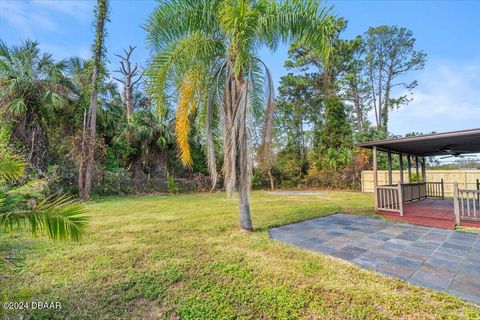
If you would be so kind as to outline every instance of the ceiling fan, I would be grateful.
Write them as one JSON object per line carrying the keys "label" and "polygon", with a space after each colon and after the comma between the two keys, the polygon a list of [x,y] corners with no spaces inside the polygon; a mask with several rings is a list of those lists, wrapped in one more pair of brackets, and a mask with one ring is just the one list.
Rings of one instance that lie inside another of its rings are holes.
{"label": "ceiling fan", "polygon": [[479,156],[474,152],[467,150],[453,150],[451,147],[453,146],[444,146],[440,148],[440,151],[448,155],[444,156],[439,159],[444,159],[453,157],[458,158],[475,158]]}

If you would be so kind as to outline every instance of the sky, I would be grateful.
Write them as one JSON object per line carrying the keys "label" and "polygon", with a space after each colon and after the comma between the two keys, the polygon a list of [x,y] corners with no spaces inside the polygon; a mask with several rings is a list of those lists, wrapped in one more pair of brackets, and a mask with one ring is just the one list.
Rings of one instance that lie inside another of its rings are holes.
{"label": "sky", "polygon": [[[480,127],[480,17],[480,1],[330,1],[326,4],[332,7],[332,14],[348,19],[348,27],[342,35],[343,39],[350,39],[365,32],[369,27],[387,24],[405,27],[411,30],[417,40],[416,49],[427,52],[427,63],[424,70],[411,73],[408,78],[419,82],[411,103],[391,113],[389,127],[393,134],[402,135],[409,132],[439,132]],[[9,45],[17,45],[26,39],[37,40],[42,50],[52,53],[57,60],[75,56],[89,59],[94,35],[93,20],[94,1],[84,0],[0,0],[0,39]],[[138,47],[131,59],[145,66],[150,55],[146,45],[143,25],[157,3],[150,0],[110,0],[110,20],[107,24],[108,35],[106,42],[110,70],[114,70],[118,64],[118,58],[114,56],[130,45]],[[261,56],[270,68],[277,85],[281,77],[288,72],[284,67],[288,46],[281,46],[275,53],[262,49]]]}

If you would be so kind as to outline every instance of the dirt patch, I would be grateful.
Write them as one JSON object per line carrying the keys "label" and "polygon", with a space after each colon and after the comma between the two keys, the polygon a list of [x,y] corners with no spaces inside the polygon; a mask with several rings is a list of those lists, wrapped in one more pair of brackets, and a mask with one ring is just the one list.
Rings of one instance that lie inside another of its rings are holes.
{"label": "dirt patch", "polygon": [[302,191],[288,190],[284,190],[282,191],[273,191],[267,192],[267,194],[276,195],[298,196],[317,195],[324,195],[328,193],[324,191]]}

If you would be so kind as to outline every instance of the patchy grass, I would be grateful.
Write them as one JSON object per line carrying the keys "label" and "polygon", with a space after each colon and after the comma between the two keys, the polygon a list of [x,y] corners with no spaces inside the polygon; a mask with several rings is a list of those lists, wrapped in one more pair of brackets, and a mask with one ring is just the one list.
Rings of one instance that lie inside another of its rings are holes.
{"label": "patchy grass", "polygon": [[476,307],[448,294],[435,292],[369,271],[330,257],[285,245],[270,239],[268,233],[270,227],[321,216],[340,211],[361,214],[372,214],[372,195],[346,192],[330,192],[318,195],[275,195],[255,191],[252,196],[252,209],[255,232],[249,233],[239,232],[236,201],[226,199],[225,194],[158,195],[135,197],[112,197],[90,202],[88,208],[92,216],[88,234],[81,243],[56,243],[43,239],[31,240],[27,234],[21,234],[14,238],[0,238],[3,246],[11,247],[17,256],[24,258],[22,266],[10,270],[11,278],[2,281],[1,293],[5,301],[61,301],[62,310],[25,311],[21,313],[35,319],[260,319],[270,318],[283,319],[457,319],[479,319],[480,311]]}

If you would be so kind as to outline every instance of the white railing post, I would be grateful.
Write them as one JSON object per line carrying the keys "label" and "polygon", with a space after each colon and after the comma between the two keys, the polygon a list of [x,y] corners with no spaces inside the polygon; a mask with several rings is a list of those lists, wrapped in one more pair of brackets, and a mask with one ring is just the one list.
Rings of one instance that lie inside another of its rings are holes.
{"label": "white railing post", "polygon": [[400,216],[402,216],[404,215],[403,208],[403,192],[402,183],[400,182],[398,182],[398,198],[399,204]]}
{"label": "white railing post", "polygon": [[459,191],[458,184],[456,181],[454,184],[454,205],[455,221],[457,226],[460,226],[460,217],[459,198]]}

